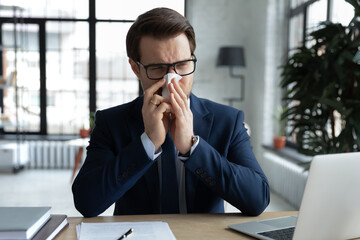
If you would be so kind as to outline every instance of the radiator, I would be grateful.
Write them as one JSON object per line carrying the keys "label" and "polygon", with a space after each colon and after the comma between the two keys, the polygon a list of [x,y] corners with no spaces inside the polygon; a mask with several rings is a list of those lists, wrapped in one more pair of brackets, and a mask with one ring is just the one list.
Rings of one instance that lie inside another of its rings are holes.
{"label": "radiator", "polygon": [[16,169],[20,168],[27,165],[29,160],[28,151],[28,146],[26,143],[14,142],[0,141],[0,172],[11,172],[16,171]]}
{"label": "radiator", "polygon": [[69,143],[69,141],[41,141],[35,140],[37,141],[28,141],[29,151],[29,160],[27,168],[38,169],[70,169],[74,167],[75,157],[80,146],[75,146]]}
{"label": "radiator", "polygon": [[265,174],[268,178],[271,190],[275,192],[281,196],[290,203],[290,204],[299,209],[304,191],[307,178],[308,174],[308,171],[304,171],[304,167],[300,165],[290,161],[284,158],[270,152],[264,152],[264,159],[262,165]]}

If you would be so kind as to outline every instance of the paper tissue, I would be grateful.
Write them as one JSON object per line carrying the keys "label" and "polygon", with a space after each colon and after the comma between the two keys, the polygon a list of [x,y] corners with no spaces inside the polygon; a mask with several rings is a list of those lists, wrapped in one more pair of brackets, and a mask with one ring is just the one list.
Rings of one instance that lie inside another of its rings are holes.
{"label": "paper tissue", "polygon": [[175,81],[179,81],[182,77],[179,75],[175,73],[169,73],[164,76],[164,77],[166,80],[167,81],[165,85],[163,86],[162,91],[162,96],[167,99],[171,98],[170,97],[170,93],[168,87],[169,84],[174,77],[175,79]]}

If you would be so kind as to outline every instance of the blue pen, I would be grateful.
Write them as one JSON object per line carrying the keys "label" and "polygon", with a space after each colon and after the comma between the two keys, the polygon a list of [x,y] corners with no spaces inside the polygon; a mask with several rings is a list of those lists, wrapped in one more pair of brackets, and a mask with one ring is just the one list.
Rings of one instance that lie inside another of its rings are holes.
{"label": "blue pen", "polygon": [[132,229],[134,228],[130,228],[127,232],[118,238],[117,240],[120,240],[126,238],[131,234],[132,234],[134,230]]}

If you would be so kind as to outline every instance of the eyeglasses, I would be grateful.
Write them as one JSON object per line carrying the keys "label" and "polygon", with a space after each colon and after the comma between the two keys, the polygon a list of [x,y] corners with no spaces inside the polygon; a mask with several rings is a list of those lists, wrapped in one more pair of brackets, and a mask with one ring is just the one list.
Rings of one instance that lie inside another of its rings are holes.
{"label": "eyeglasses", "polygon": [[136,62],[145,68],[147,77],[151,80],[159,80],[163,78],[169,71],[170,67],[172,67],[177,74],[181,76],[184,76],[192,74],[195,70],[196,68],[196,64],[197,60],[195,56],[193,56],[193,59],[186,60],[180,61],[174,63],[166,64],[155,64],[143,65],[142,63],[138,62]]}

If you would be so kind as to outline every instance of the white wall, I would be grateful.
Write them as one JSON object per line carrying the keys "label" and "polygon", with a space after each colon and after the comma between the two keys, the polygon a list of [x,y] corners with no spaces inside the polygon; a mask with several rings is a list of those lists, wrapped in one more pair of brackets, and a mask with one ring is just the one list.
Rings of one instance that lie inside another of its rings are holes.
{"label": "white wall", "polygon": [[195,30],[197,42],[197,48],[195,52],[198,59],[197,69],[195,75],[193,92],[199,97],[207,98],[225,104],[229,103],[223,98],[240,97],[240,80],[230,77],[229,69],[225,67],[216,67],[216,63],[219,47],[229,45],[242,45],[245,49],[246,69],[237,69],[236,73],[245,75],[245,98],[243,102],[234,102],[233,106],[245,112],[245,121],[251,126],[251,140],[255,153],[260,163],[262,154],[262,143],[271,143],[273,131],[272,114],[275,101],[279,101],[280,91],[277,86],[279,70],[281,52],[284,47],[283,41],[285,34],[286,25],[283,25],[284,17],[283,5],[286,0],[187,0],[186,15]]}

